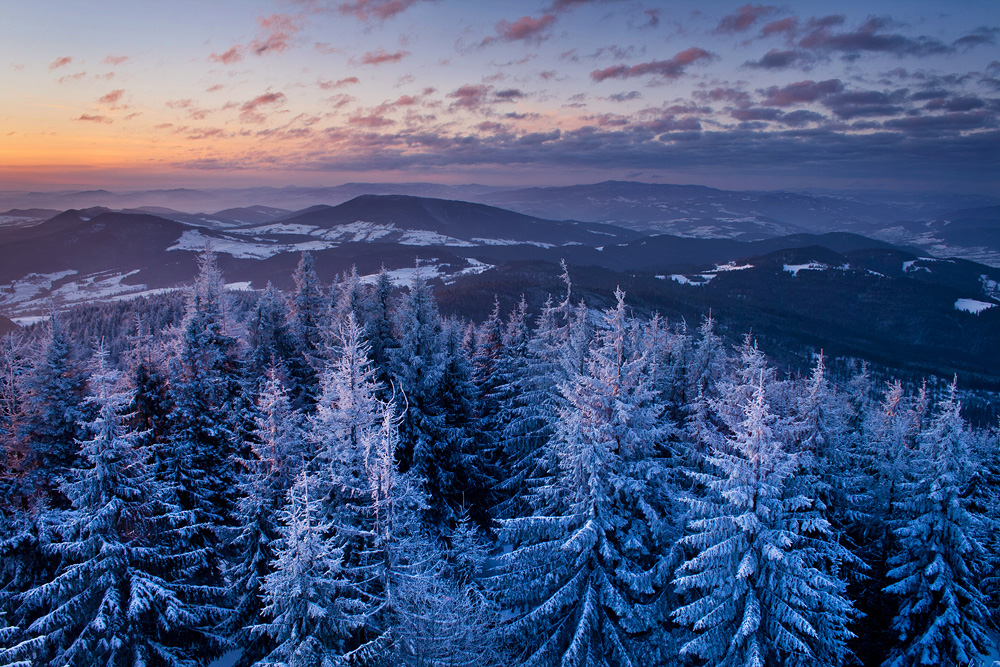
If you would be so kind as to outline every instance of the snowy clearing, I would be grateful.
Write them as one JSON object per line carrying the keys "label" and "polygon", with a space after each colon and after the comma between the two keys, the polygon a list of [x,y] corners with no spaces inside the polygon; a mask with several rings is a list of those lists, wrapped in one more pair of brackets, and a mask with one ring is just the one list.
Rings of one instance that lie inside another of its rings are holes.
{"label": "snowy clearing", "polygon": [[175,244],[168,248],[168,251],[181,250],[195,252],[202,252],[206,247],[210,247],[216,254],[227,254],[239,259],[266,259],[282,253],[291,252],[316,251],[330,247],[331,243],[320,241],[310,241],[292,244],[266,243],[247,241],[225,237],[221,238],[203,235],[199,230],[190,230],[184,232]]}
{"label": "snowy clearing", "polygon": [[726,264],[716,265],[714,272],[720,272],[739,271],[748,269],[753,268],[753,264],[736,265],[735,260]]}
{"label": "snowy clearing", "polygon": [[827,265],[816,262],[810,262],[806,264],[791,265],[785,264],[783,266],[783,271],[791,273],[793,276],[797,276],[798,272],[804,270],[825,270],[829,268]]}
{"label": "snowy clearing", "polygon": [[[717,275],[709,272],[704,274],[697,274],[696,276],[690,277],[679,274],[672,274],[668,277],[677,283],[685,285],[700,286],[707,284]],[[699,277],[702,280],[698,280]]]}
{"label": "snowy clearing", "polygon": [[954,307],[956,310],[963,311],[978,315],[983,311],[996,306],[996,304],[967,298],[960,298],[955,301]]}

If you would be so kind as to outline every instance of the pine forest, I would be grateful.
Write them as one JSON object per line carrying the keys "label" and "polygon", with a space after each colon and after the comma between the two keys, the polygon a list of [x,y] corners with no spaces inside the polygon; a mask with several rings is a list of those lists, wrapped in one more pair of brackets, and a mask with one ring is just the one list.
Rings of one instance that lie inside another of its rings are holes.
{"label": "pine forest", "polygon": [[997,425],[969,419],[958,380],[900,381],[861,362],[813,357],[812,367],[792,371],[764,355],[750,332],[731,341],[708,312],[698,323],[636,314],[620,289],[605,310],[590,309],[573,292],[572,278],[538,310],[522,305],[475,323],[441,315],[429,282],[416,270],[409,284],[395,288],[387,271],[371,282],[350,271],[330,285],[320,283],[311,255],[302,255],[291,291],[229,292],[212,253],[203,253],[198,278],[184,293],[67,311],[3,339],[0,354],[0,665],[115,667],[261,666],[570,667],[679,665],[692,667],[989,665],[1000,619],[1000,454]]}

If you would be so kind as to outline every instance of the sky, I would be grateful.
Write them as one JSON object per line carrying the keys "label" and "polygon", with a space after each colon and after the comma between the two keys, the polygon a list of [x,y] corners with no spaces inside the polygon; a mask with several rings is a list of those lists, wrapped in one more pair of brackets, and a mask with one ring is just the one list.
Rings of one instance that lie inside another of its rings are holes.
{"label": "sky", "polygon": [[588,183],[612,179],[699,184],[736,189],[885,189],[1000,193],[1000,2],[993,0],[852,0],[751,4],[713,0],[176,0],[3,0],[0,17],[0,190],[26,190],[335,185],[346,182],[427,182],[525,186]]}

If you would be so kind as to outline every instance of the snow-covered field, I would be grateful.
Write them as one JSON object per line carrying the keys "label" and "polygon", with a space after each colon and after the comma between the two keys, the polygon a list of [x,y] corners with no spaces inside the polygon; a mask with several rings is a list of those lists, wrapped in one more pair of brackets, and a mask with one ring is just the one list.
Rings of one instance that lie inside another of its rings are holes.
{"label": "snow-covered field", "polygon": [[791,265],[787,264],[783,265],[783,271],[790,273],[794,276],[798,275],[799,271],[808,270],[825,270],[829,268],[827,265],[816,262],[811,262],[804,264]]}
{"label": "snow-covered field", "polygon": [[955,302],[954,306],[956,310],[968,312],[977,315],[985,310],[996,306],[998,304],[967,298],[960,298]]}

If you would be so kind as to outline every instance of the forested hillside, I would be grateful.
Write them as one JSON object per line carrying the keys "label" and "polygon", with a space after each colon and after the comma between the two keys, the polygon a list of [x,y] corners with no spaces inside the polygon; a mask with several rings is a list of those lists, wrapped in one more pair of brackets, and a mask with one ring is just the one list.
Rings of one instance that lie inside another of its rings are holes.
{"label": "forested hillside", "polygon": [[227,293],[214,256],[207,252],[187,293],[60,313],[35,330],[0,338],[0,665],[205,665],[225,654],[241,665],[585,666],[708,665],[970,665],[992,650],[1000,608],[1000,453],[997,428],[969,426],[957,382],[931,378],[920,384],[875,378],[863,361],[833,373],[820,353],[808,373],[781,372],[749,336],[732,346],[707,314],[697,325],[634,314],[622,289],[607,295],[603,311],[586,307],[565,271],[560,291],[533,313],[525,302],[474,323],[441,315],[430,286],[417,270],[408,289],[394,289],[387,272],[364,284],[353,271],[325,286],[308,252],[301,257],[291,292]]}

